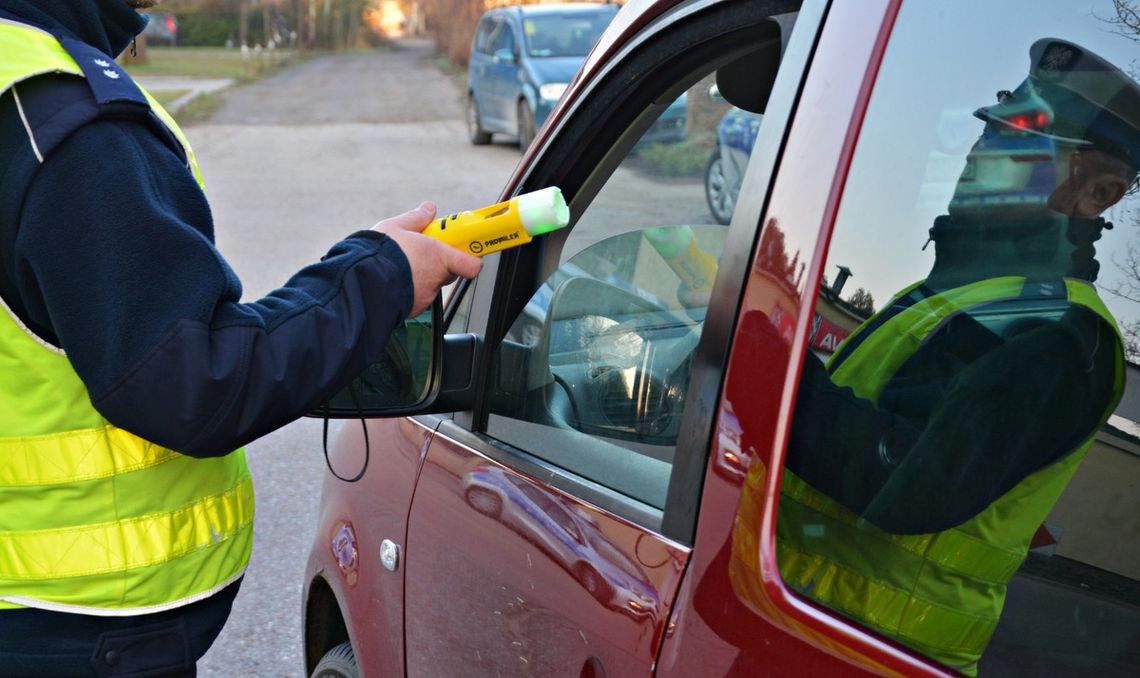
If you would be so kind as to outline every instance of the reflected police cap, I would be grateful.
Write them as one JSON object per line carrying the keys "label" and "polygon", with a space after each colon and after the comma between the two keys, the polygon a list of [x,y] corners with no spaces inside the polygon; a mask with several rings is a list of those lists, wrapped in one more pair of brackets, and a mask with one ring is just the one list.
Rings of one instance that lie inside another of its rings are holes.
{"label": "reflected police cap", "polygon": [[974,115],[984,120],[1015,127],[1050,137],[1058,142],[1096,148],[1124,160],[1134,169],[1140,169],[1140,84],[1105,59],[1071,42],[1055,38],[1037,40],[1030,48],[1031,65],[1029,76],[1014,92],[1001,96],[998,104],[978,109]]}

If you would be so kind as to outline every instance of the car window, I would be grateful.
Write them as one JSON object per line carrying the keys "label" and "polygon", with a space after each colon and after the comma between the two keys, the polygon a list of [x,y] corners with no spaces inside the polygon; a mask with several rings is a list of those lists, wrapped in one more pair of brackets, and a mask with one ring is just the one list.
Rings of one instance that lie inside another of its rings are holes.
{"label": "car window", "polygon": [[[676,76],[685,78],[682,94],[658,107],[656,116],[578,218],[561,249],[559,267],[542,284],[511,325],[493,361],[488,434],[659,515],[664,508],[693,362],[729,228],[713,209],[708,189],[727,190],[719,173],[723,157],[731,152],[742,173],[760,125],[747,142],[729,141],[719,134],[721,123],[734,109],[716,90],[712,63]],[[772,68],[778,63],[779,40],[771,37],[763,44],[776,55]],[[710,167],[718,172],[710,184]],[[779,34],[773,24],[769,37]]]}
{"label": "car window", "polygon": [[509,21],[505,20],[499,20],[490,38],[490,52],[493,54],[501,50],[508,50],[514,54],[515,49],[515,38],[513,29]]}
{"label": "car window", "polygon": [[538,58],[553,57],[585,57],[612,18],[613,12],[584,12],[561,14],[542,14],[526,17],[522,23],[526,49],[529,56]]}
{"label": "car window", "polygon": [[479,53],[488,54],[492,53],[490,37],[496,24],[495,18],[487,16],[483,18],[479,23],[473,43],[473,51]]}
{"label": "car window", "polygon": [[1140,668],[1140,419],[1138,331],[1140,325],[1136,172],[1140,159],[1140,87],[1135,84],[1139,37],[1129,2],[1060,0],[1051,2],[904,4],[893,29],[869,104],[838,213],[816,306],[828,342],[815,342],[803,365],[784,470],[777,525],[777,555],[784,582],[804,596],[953,669],[980,675],[1136,675]]}

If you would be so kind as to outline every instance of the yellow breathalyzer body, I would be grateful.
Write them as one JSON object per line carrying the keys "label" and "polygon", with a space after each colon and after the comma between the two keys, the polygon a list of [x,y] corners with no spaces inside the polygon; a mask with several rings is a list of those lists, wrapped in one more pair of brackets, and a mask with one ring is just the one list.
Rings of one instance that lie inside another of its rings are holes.
{"label": "yellow breathalyzer body", "polygon": [[480,256],[528,243],[536,236],[565,227],[569,222],[569,210],[559,188],[551,187],[517,196],[507,201],[474,210],[456,213],[433,221],[424,229],[423,233],[455,247]]}
{"label": "yellow breathalyzer body", "polygon": [[693,292],[707,293],[711,291],[718,269],[718,262],[716,258],[698,246],[694,232],[690,226],[678,226],[676,227],[658,227],[646,229],[644,235],[682,282],[687,289]]}

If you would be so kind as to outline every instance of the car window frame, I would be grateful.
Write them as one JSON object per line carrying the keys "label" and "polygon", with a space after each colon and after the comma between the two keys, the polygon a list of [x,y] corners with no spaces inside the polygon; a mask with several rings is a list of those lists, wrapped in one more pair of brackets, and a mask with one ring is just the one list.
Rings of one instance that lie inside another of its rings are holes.
{"label": "car window frame", "polygon": [[501,41],[501,36],[506,35],[510,42],[509,47],[517,59],[518,52],[518,35],[514,25],[515,23],[514,18],[508,15],[496,16],[496,26],[492,32],[488,37],[488,54],[492,56],[501,49],[508,49],[508,44],[501,47],[497,46],[497,42]]}
{"label": "car window frame", "polygon": [[[520,472],[658,532],[680,544],[692,544],[713,426],[710,416],[719,397],[729,345],[753,250],[759,238],[759,219],[815,39],[822,22],[827,0],[808,0],[802,4],[817,9],[803,14],[807,21],[795,32],[809,36],[797,49],[795,61],[783,60],[776,86],[785,107],[766,116],[767,129],[750,162],[744,185],[757,194],[739,204],[728,234],[729,242],[713,294],[695,361],[663,512],[557,467],[487,434],[489,359],[511,323],[543,280],[556,268],[567,232],[555,232],[535,244],[488,257],[479,280],[494,281],[494,285],[465,285],[462,291],[474,293],[467,330],[482,336],[484,349],[476,375],[478,398],[474,410],[433,416],[438,432]],[[749,32],[759,26],[756,16],[769,17],[787,12],[792,0],[696,0],[675,7],[658,17],[613,56],[626,62],[619,66],[609,61],[535,152],[537,159],[509,182],[505,197],[548,185],[559,185],[567,196],[575,221],[661,110],[716,62],[724,63],[747,50]],[[696,14],[720,30],[694,45],[689,23]],[[629,88],[621,76],[636,72],[643,87]],[[596,144],[578,144],[571,139],[593,138]],[[742,41],[727,50],[723,42],[734,38]],[[464,293],[452,296],[458,304]]]}
{"label": "car window frame", "polygon": [[489,14],[483,16],[480,20],[477,25],[473,42],[473,53],[478,54],[489,55],[490,38],[495,29],[496,17]]}

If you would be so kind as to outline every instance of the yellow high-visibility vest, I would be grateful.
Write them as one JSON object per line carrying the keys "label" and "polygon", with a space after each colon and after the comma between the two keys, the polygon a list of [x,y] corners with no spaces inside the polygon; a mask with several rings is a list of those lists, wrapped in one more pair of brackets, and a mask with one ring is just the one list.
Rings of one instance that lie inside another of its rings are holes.
{"label": "yellow high-visibility vest", "polygon": [[[91,404],[88,393],[63,351],[35,336],[0,299],[0,608],[27,607],[99,615],[128,615],[162,611],[207,598],[244,574],[252,547],[253,489],[242,449],[220,458],[195,459],[150,443],[109,423]],[[75,61],[53,36],[36,28],[0,20],[0,95],[23,80],[45,73],[83,74]],[[151,107],[183,147],[192,170],[201,185],[197,164],[185,136],[162,107],[147,93]]]}
{"label": "yellow high-visibility vest", "polygon": [[[1046,517],[1094,441],[1095,430],[1063,458],[1027,477],[975,516],[957,526],[937,533],[910,535],[891,534],[873,526],[785,468],[777,521],[777,560],[782,577],[789,586],[891,638],[968,675],[976,675],[978,661],[996,627],[1004,602],[1007,583],[1023,562],[1036,529]],[[976,306],[1021,296],[1026,280],[1020,277],[1004,277],[982,281],[929,296],[863,334],[874,318],[846,339],[860,341],[831,372],[835,384],[851,387],[858,396],[876,402],[887,382],[947,318]],[[1108,417],[1124,388],[1123,344],[1117,324],[1090,284],[1066,278],[1061,302],[1090,309],[1115,330],[1115,358],[1114,396],[1104,418]],[[834,355],[843,354],[843,344]]]}

